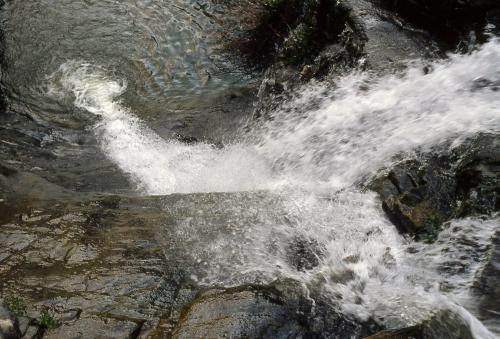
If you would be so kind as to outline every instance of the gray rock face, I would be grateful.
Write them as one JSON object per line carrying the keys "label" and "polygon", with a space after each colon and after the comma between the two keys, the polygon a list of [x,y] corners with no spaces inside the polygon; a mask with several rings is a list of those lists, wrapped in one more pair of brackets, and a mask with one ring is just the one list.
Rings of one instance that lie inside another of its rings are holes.
{"label": "gray rock face", "polygon": [[133,338],[137,336],[141,329],[141,324],[134,322],[125,320],[125,321],[110,318],[92,317],[84,318],[74,322],[62,324],[59,328],[46,332],[44,338],[58,339],[59,338],[75,339],[86,338]]}
{"label": "gray rock face", "polygon": [[[6,210],[14,203],[18,208],[1,217],[0,236],[1,246],[0,297],[18,296],[26,305],[26,319],[22,323],[23,337],[76,338],[96,337],[109,338],[141,337],[168,338],[173,335],[182,338],[209,336],[252,337],[259,333],[264,337],[327,337],[349,332],[356,338],[373,332],[372,324],[360,324],[338,313],[334,306],[320,301],[321,296],[311,296],[300,283],[292,281],[277,282],[267,286],[246,286],[230,289],[210,290],[196,297],[200,290],[207,288],[207,282],[200,284],[215,262],[218,277],[237,275],[231,260],[238,262],[246,253],[230,252],[243,241],[251,243],[253,230],[240,225],[257,224],[268,230],[267,223],[280,222],[281,214],[276,212],[281,205],[276,197],[263,193],[222,193],[177,195],[143,198],[120,196],[75,195],[63,203],[35,199],[21,200],[14,194],[2,194],[0,207]],[[290,238],[281,250],[291,269],[306,270],[316,266],[322,254],[320,245],[301,238]],[[270,204],[275,204],[270,215],[261,215],[260,211],[268,210]],[[318,300],[313,308],[312,298]],[[42,318],[42,309],[48,311]]]}
{"label": "gray rock face", "polygon": [[277,295],[271,291],[248,288],[240,290],[210,291],[200,295],[183,315],[173,334],[173,338],[198,338],[202,337],[211,338],[246,338],[251,337],[272,338],[305,338],[306,330],[300,321],[300,316],[284,305]]}
{"label": "gray rock face", "polygon": [[[174,290],[178,287],[171,283],[166,287],[162,285],[164,268],[164,263],[160,245],[155,239],[151,224],[157,217],[157,210],[143,208],[121,211],[117,210],[120,198],[114,197],[93,197],[67,193],[71,197],[62,203],[33,199],[28,203],[20,197],[30,197],[29,192],[22,190],[21,195],[2,194],[0,210],[10,210],[9,214],[1,214],[0,223],[0,297],[7,298],[14,296],[26,304],[27,317],[20,317],[18,336],[33,337],[43,335],[55,338],[102,337],[113,338],[136,337],[141,330],[152,326],[165,305],[155,305],[150,302],[165,288]],[[50,318],[42,319],[42,309],[50,309]],[[11,321],[7,317],[3,320],[6,333]],[[52,185],[40,180],[38,185]],[[55,324],[60,325],[57,329],[50,328]]]}
{"label": "gray rock face", "polygon": [[383,202],[383,207],[388,216],[402,233],[408,233],[416,236],[420,239],[431,240],[438,234],[440,225],[451,218],[475,215],[489,214],[500,209],[500,192],[498,184],[500,169],[499,137],[492,135],[482,135],[466,143],[447,156],[430,156],[426,159],[421,161],[408,161],[397,165],[386,175],[372,183],[371,188],[379,193]]}
{"label": "gray rock face", "polygon": [[367,0],[347,0],[338,2],[326,1],[330,4],[321,10],[330,11],[330,15],[337,21],[335,37],[327,41],[312,58],[299,63],[289,63],[286,58],[281,57],[266,70],[263,81],[259,90],[258,100],[254,114],[254,118],[269,118],[269,114],[288,98],[302,85],[314,79],[333,82],[335,77],[346,73],[354,68],[367,69],[381,73],[390,72],[404,68],[408,60],[434,58],[439,55],[438,46],[425,32],[413,29],[409,24],[404,24],[391,12],[383,10]]}
{"label": "gray rock face", "polygon": [[371,1],[361,0],[347,0],[340,3],[347,8],[353,30],[353,39],[357,40],[356,44],[359,51],[360,56],[363,57],[366,63],[365,67],[378,71],[389,71],[393,68],[397,68],[403,66],[406,61],[414,59],[426,59],[430,57],[434,57],[437,49],[433,44],[432,40],[422,32],[414,30],[409,26],[404,25],[396,19],[393,13],[385,11],[374,5]]}
{"label": "gray rock face", "polygon": [[0,338],[9,339],[15,339],[20,337],[20,334],[16,317],[9,312],[6,308],[0,305]]}
{"label": "gray rock face", "polygon": [[245,286],[236,288],[219,290],[210,290],[201,294],[184,310],[180,320],[173,333],[173,338],[322,338],[339,338],[343,337],[360,338],[368,333],[368,325],[360,325],[339,314],[332,307],[327,311],[327,306],[322,304],[314,305],[301,288],[300,284],[289,281],[279,281],[268,287],[256,286]]}

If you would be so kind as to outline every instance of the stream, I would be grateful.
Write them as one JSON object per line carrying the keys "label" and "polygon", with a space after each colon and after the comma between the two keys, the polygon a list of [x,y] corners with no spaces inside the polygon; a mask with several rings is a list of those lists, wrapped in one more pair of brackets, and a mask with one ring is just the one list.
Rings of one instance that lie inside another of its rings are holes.
{"label": "stream", "polygon": [[[242,201],[227,199],[225,208],[233,213],[227,223],[232,232],[202,229],[214,226],[196,215],[205,208],[192,204],[193,222],[173,231],[160,225],[156,237],[167,247],[173,233],[192,259],[192,279],[202,286],[236,286],[252,283],[269,283],[279,278],[292,278],[311,288],[321,289],[323,298],[337,302],[342,312],[362,321],[374,319],[391,328],[409,326],[423,321],[437,310],[450,310],[464,321],[476,338],[497,338],[500,334],[500,321],[482,317],[477,299],[470,290],[487,257],[487,251],[500,224],[499,214],[450,220],[432,245],[400,235],[383,212],[378,195],[364,188],[375,176],[399,163],[423,153],[441,153],[456,149],[468,138],[481,133],[500,133],[500,41],[494,38],[470,54],[450,54],[446,60],[428,62],[414,59],[402,74],[383,75],[355,70],[338,78],[335,87],[320,82],[307,85],[272,113],[274,118],[248,131],[257,78],[237,71],[235,66],[217,55],[217,42],[213,37],[223,7],[191,0],[60,0],[7,0],[0,15],[6,48],[3,79],[11,114],[2,116],[2,134],[17,136],[20,145],[16,157],[2,155],[2,159],[76,192],[117,193],[143,197],[221,192],[233,194],[245,192],[275,196],[272,203],[240,206]],[[289,262],[289,243],[303,237],[319,248],[313,267],[301,271]],[[194,138],[195,142],[186,142],[177,135]],[[167,262],[174,251],[165,247]],[[487,86],[476,86],[481,79],[487,79]],[[59,199],[48,192],[46,199]],[[208,243],[202,234],[212,234]],[[424,73],[422,64],[433,71]]]}

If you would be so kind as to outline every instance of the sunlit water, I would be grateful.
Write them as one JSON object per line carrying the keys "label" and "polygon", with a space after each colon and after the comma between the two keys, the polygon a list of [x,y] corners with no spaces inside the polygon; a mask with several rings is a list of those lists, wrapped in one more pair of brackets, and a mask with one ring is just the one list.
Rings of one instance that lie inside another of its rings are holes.
{"label": "sunlit water", "polygon": [[[374,318],[390,326],[402,326],[415,323],[439,309],[450,309],[461,316],[478,338],[495,338],[473,315],[476,311],[469,293],[474,276],[480,268],[493,232],[498,228],[500,218],[455,220],[448,224],[436,243],[431,245],[415,243],[400,236],[384,216],[375,194],[358,192],[356,184],[373,176],[377,171],[417,152],[430,151],[443,144],[453,147],[479,132],[500,132],[500,93],[497,86],[500,79],[500,42],[493,40],[471,55],[453,55],[448,60],[432,65],[432,72],[426,74],[418,67],[410,67],[406,74],[377,77],[362,73],[355,73],[339,79],[334,90],[320,85],[304,89],[300,95],[274,114],[274,119],[240,142],[220,148],[204,143],[188,145],[159,137],[119,101],[119,97],[127,87],[127,83],[108,74],[105,68],[79,61],[68,61],[47,79],[50,84],[47,95],[55,99],[73,96],[75,107],[100,117],[93,129],[104,153],[128,175],[139,191],[146,195],[205,192],[228,192],[266,190],[279,197],[279,205],[258,212],[261,220],[241,226],[245,241],[222,233],[210,244],[199,242],[191,253],[201,261],[209,257],[218,265],[208,266],[197,278],[203,284],[236,284],[255,280],[268,281],[278,277],[294,277],[310,288],[322,288],[324,296],[338,302],[343,311],[362,319]],[[287,246],[296,236],[314,240],[325,251],[318,266],[306,272],[296,271],[287,261]],[[467,268],[459,272],[442,273],[441,267],[460,259]],[[187,241],[196,240],[196,230],[184,230],[177,235]],[[348,271],[350,278],[339,282],[339,275]],[[469,253],[469,258],[457,259],[457,253]],[[314,100],[317,104],[314,109],[307,104]],[[234,274],[220,274],[229,270]]]}

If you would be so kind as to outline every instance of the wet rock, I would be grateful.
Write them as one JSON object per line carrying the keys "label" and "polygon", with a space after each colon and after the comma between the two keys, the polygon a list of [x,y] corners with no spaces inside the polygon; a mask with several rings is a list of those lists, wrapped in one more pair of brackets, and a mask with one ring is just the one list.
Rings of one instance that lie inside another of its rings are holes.
{"label": "wet rock", "polygon": [[393,69],[404,67],[406,62],[411,59],[428,59],[437,56],[437,47],[434,43],[433,39],[424,32],[413,29],[410,25],[406,26],[401,25],[391,12],[385,11],[374,5],[372,1],[358,0],[342,1],[342,5],[348,10],[349,16],[350,30],[344,31],[344,39],[348,49],[351,53],[364,59],[365,63],[364,66],[379,72],[389,72]]}
{"label": "wet rock", "polygon": [[455,177],[457,184],[457,194],[462,202],[458,212],[458,216],[465,216],[473,214],[486,214],[500,210],[500,136],[496,135],[484,135],[478,137],[470,143],[464,145],[457,150],[457,154],[463,154],[457,165]]}
{"label": "wet rock", "polygon": [[80,265],[85,263],[90,262],[98,258],[98,253],[94,246],[89,244],[87,245],[81,245],[77,247],[72,248],[65,253],[65,260],[68,265]]}
{"label": "wet rock", "polygon": [[63,324],[56,329],[47,331],[44,336],[44,338],[69,338],[67,339],[78,338],[133,338],[137,336],[141,329],[141,325],[142,324],[130,321],[125,321],[109,318],[87,317],[89,318],[83,318],[76,322]]}
{"label": "wet rock", "polygon": [[452,217],[456,203],[456,187],[452,175],[446,172],[440,159],[431,159],[425,163],[417,161],[410,161],[397,165],[383,180],[376,189],[380,194],[383,201],[382,206],[388,217],[397,227],[401,233],[409,233],[417,236],[434,238],[437,234],[442,223]]}
{"label": "wet rock", "polygon": [[19,331],[20,335],[23,336],[25,335],[31,325],[33,321],[31,318],[24,316],[20,316],[22,317],[18,317]]}
{"label": "wet rock", "polygon": [[300,271],[310,270],[319,265],[321,258],[324,254],[325,250],[316,240],[312,239],[307,239],[296,237],[289,244],[286,251],[287,253],[287,258],[291,266],[295,268]]}
{"label": "wet rock", "polygon": [[[109,319],[116,319],[126,330],[113,337],[127,337],[136,325],[141,325],[141,335],[158,328],[161,335],[169,337],[181,314],[182,309],[193,300],[201,288],[193,281],[198,273],[201,277],[211,268],[205,261],[207,257],[222,255],[219,271],[228,272],[234,266],[224,267],[224,259],[229,250],[220,254],[208,251],[202,244],[212,244],[217,241],[231,239],[225,246],[232,249],[234,242],[249,241],[248,230],[234,222],[236,216],[255,224],[260,217],[254,210],[261,210],[275,199],[262,193],[225,193],[174,195],[163,197],[141,197],[85,195],[79,193],[63,202],[36,200],[17,205],[20,209],[1,215],[0,239],[5,240],[6,254],[0,266],[0,296],[15,295],[23,298],[27,305],[27,316],[40,320],[42,310],[48,309],[61,327],[45,331],[49,337],[74,337],[91,325],[98,328],[102,336],[113,336],[114,328]],[[38,329],[32,323],[26,331],[30,336],[38,335]],[[232,203],[233,209],[227,209],[228,203]],[[28,241],[11,241],[14,233],[15,239]]]}
{"label": "wet rock", "polygon": [[474,338],[469,327],[464,319],[452,312],[447,310],[439,311],[431,316],[430,318],[415,326],[400,329],[384,330],[364,339],[441,339]]}
{"label": "wet rock", "polygon": [[240,290],[209,291],[199,296],[181,318],[179,323],[174,332],[173,338],[195,338],[202,337],[217,338],[228,337],[232,338],[255,337],[299,337],[308,331],[303,327],[298,316],[284,305],[276,292],[258,288],[244,288]]}
{"label": "wet rock", "polygon": [[230,15],[225,18],[226,31],[220,34],[226,49],[232,52],[237,51],[247,67],[259,69],[265,69],[277,61],[283,61],[288,65],[298,65],[305,61],[310,61],[316,57],[323,47],[338,40],[338,36],[342,30],[345,17],[341,7],[336,2],[328,0],[292,0],[288,1],[276,1],[270,2],[260,1],[244,3],[232,2],[228,9]]}
{"label": "wet rock", "polygon": [[[216,338],[226,337],[231,338],[318,338],[341,337],[360,338],[364,333],[362,327],[338,313],[331,307],[328,311],[324,304],[313,306],[311,299],[306,296],[305,292],[298,283],[291,281],[280,281],[267,287],[261,286],[244,286],[236,288],[219,290],[210,290],[200,294],[188,308],[184,311],[178,324],[173,333],[173,338],[197,338],[201,337]],[[316,313],[319,308],[320,312]]]}
{"label": "wet rock", "polygon": [[494,135],[481,135],[466,142],[448,154],[439,156],[431,155],[421,160],[406,161],[396,165],[386,174],[372,183],[370,187],[381,195],[383,209],[389,218],[397,227],[401,233],[407,233],[415,236],[419,239],[432,241],[438,234],[442,223],[456,217],[464,217],[474,215],[488,214],[499,210],[500,184],[499,186],[500,164],[499,137]]}
{"label": "wet rock", "polygon": [[71,199],[72,195],[69,191],[55,184],[49,182],[43,178],[35,174],[17,170],[16,168],[4,165],[0,164],[4,168],[0,172],[0,194],[5,191],[4,195],[14,192],[20,196],[31,199],[43,199],[49,197],[59,197],[62,199]]}
{"label": "wet rock", "polygon": [[[0,226],[0,235],[11,254],[3,259],[0,272],[0,295],[15,295],[28,301],[28,316],[39,320],[41,310],[47,308],[53,310],[55,320],[63,325],[52,337],[76,337],[79,332],[89,331],[88,326],[94,326],[96,332],[89,336],[127,337],[141,324],[159,317],[160,311],[165,305],[152,305],[148,299],[156,292],[164,270],[161,251],[151,232],[150,225],[143,220],[153,221],[157,217],[146,218],[141,206],[130,213],[125,210],[115,214],[115,204],[107,204],[109,197],[102,199],[94,198],[88,201],[72,202],[56,205],[52,203],[36,202],[36,213],[26,212],[8,217],[6,221],[17,221]],[[23,322],[22,331],[27,332],[26,337],[39,336],[38,326]],[[107,228],[99,228],[87,215],[99,215],[99,224],[105,224]],[[45,215],[33,222],[35,215]],[[116,324],[107,318],[120,319]],[[33,207],[27,206],[26,211],[35,211]],[[51,231],[40,233],[41,227]],[[79,317],[82,310],[86,317]],[[14,242],[13,239],[28,240]],[[173,300],[166,300],[167,305]]]}
{"label": "wet rock", "polygon": [[437,35],[446,42],[451,44],[452,47],[467,35],[470,31],[476,30],[480,35],[487,23],[500,23],[494,19],[494,14],[500,7],[499,1],[491,0],[461,0],[439,1],[413,0],[379,0],[380,3],[392,10],[396,11],[403,17],[410,21],[415,25],[425,29]]}
{"label": "wet rock", "polygon": [[[289,98],[293,96],[293,92],[306,83],[316,80],[331,82],[333,87],[336,77],[356,68],[368,69],[381,73],[393,72],[405,68],[408,60],[436,58],[439,54],[438,47],[430,36],[424,32],[413,29],[408,25],[403,27],[392,12],[383,10],[367,0],[347,0],[343,1],[316,1],[315,13],[321,12],[325,19],[315,19],[316,25],[328,25],[332,27],[329,31],[329,37],[322,40],[320,44],[308,46],[306,38],[293,39],[294,34],[300,36],[307,36],[299,23],[286,43],[293,44],[293,48],[285,44],[282,50],[278,51],[276,60],[267,67],[259,90],[258,99],[254,113],[254,118],[272,119],[270,114]],[[286,56],[292,53],[287,50],[296,51],[299,46],[310,55],[299,60],[291,60]],[[307,16],[296,19],[301,23],[308,22]]]}
{"label": "wet rock", "polygon": [[500,328],[500,319],[497,317],[500,312],[500,241],[500,231],[497,231],[494,235],[490,250],[487,256],[487,261],[484,267],[479,274],[474,284],[474,292],[479,297],[480,303],[479,309],[481,314],[481,318],[497,328]]}
{"label": "wet rock", "polygon": [[428,339],[424,335],[421,327],[416,326],[410,327],[402,329],[388,330],[382,331],[371,336],[364,338],[367,339],[423,339]]}

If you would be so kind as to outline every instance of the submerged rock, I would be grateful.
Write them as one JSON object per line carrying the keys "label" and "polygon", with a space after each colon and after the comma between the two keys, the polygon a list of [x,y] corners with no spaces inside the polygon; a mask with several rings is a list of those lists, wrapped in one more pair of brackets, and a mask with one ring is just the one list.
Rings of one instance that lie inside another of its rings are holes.
{"label": "submerged rock", "polygon": [[473,334],[466,323],[462,318],[450,311],[439,311],[427,320],[417,325],[401,329],[385,330],[365,338],[366,339],[458,339],[474,338]]}
{"label": "submerged rock", "polygon": [[487,258],[487,261],[484,267],[478,275],[473,288],[474,293],[478,296],[480,301],[479,305],[480,315],[481,318],[497,328],[500,328],[500,320],[498,316],[500,312],[500,241],[500,230],[495,233]]}
{"label": "submerged rock", "polygon": [[300,271],[310,270],[319,265],[321,259],[324,255],[325,250],[317,241],[313,239],[313,240],[296,237],[290,243],[287,248],[287,258],[291,266],[295,268]]}

